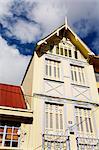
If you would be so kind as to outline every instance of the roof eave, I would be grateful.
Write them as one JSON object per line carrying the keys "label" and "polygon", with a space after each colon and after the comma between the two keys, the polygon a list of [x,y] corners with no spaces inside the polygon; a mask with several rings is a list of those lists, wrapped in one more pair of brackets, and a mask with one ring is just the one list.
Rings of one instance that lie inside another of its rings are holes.
{"label": "roof eave", "polygon": [[[94,54],[87,46],[79,37],[75,34],[69,26],[67,28],[67,37],[70,38],[71,42],[79,49],[86,59],[87,58],[88,58],[89,55],[94,55]],[[57,32],[63,30],[61,29],[65,28],[65,25],[62,25],[62,26],[58,28],[53,32],[46,37],[41,40],[37,43],[36,51],[39,57],[43,55],[44,51],[42,54],[40,50],[41,50],[41,47],[43,47],[47,45],[48,43],[46,42],[50,41],[50,40],[53,36],[57,35]],[[58,36],[57,37],[58,39]]]}
{"label": "roof eave", "polygon": [[89,64],[93,65],[95,72],[99,73],[99,56],[94,56],[90,55],[88,59]]}

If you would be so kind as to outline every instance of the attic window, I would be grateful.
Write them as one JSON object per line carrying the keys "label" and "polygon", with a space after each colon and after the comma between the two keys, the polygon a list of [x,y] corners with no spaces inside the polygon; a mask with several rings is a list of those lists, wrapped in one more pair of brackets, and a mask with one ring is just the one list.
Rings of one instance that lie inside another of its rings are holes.
{"label": "attic window", "polygon": [[69,57],[72,57],[71,50],[69,50]]}
{"label": "attic window", "polygon": [[67,55],[67,49],[64,49],[65,55],[66,57]]}
{"label": "attic window", "polygon": [[74,52],[75,59],[78,59],[78,54],[76,49]]}
{"label": "attic window", "polygon": [[50,44],[49,52],[55,54],[62,56],[68,57],[71,58],[78,59],[78,50],[73,46],[68,45],[70,46],[67,45],[63,45],[63,43],[59,43],[59,44],[54,46],[54,49],[53,48],[52,44],[51,46]]}
{"label": "attic window", "polygon": [[63,48],[60,48],[60,54],[63,55]]}
{"label": "attic window", "polygon": [[53,46],[51,44],[49,47],[49,52],[52,53],[53,51]]}
{"label": "attic window", "polygon": [[56,50],[56,54],[59,54],[59,47],[57,45]]}

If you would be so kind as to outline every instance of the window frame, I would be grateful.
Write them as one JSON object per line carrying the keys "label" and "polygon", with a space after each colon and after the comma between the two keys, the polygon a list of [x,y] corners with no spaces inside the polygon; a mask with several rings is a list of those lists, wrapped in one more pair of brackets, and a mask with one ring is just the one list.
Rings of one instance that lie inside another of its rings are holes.
{"label": "window frame", "polygon": [[[45,130],[53,131],[57,132],[55,131],[63,131],[64,129],[64,105],[62,104],[53,103],[49,102],[45,102]],[[52,120],[51,122],[50,114],[52,114]],[[46,118],[46,113],[48,113],[48,117],[47,115],[48,118]],[[46,123],[47,121],[48,125],[47,127]],[[52,122],[52,127],[51,125]]]}
{"label": "window frame", "polygon": [[45,78],[48,79],[59,81],[63,80],[62,79],[61,70],[61,61],[47,58],[45,58]]}
{"label": "window frame", "polygon": [[[92,113],[92,109],[87,107],[76,106],[74,107],[75,111],[75,119],[77,126],[77,132],[78,134],[82,134],[82,132],[85,136],[88,135],[94,135],[95,134],[95,130],[94,125],[93,118],[91,114]],[[82,122],[79,121],[81,121],[80,117],[81,119],[82,117]],[[78,117],[78,122],[77,120]]]}
{"label": "window frame", "polygon": [[[4,147],[14,147],[18,148],[19,146],[20,140],[20,136],[19,138],[18,133],[20,129],[21,124],[19,122],[18,125],[15,126],[15,122],[13,126],[13,123],[9,123],[12,125],[6,124],[8,123],[3,123],[3,125],[0,125],[0,131],[1,129],[0,136],[1,139],[0,140],[1,145],[0,143],[0,148],[1,146]],[[17,145],[16,146],[12,145],[16,143]],[[2,124],[2,121],[1,122]]]}
{"label": "window frame", "polygon": [[85,72],[85,68],[86,67],[73,64],[70,64],[70,66],[71,70],[70,68],[71,76],[71,81],[74,85],[75,84],[86,86],[86,79]]}

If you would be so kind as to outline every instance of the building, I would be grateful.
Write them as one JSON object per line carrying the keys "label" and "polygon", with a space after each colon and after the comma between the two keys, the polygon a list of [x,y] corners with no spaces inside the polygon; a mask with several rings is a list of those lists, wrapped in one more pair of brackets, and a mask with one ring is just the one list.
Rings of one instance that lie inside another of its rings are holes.
{"label": "building", "polygon": [[25,74],[21,85],[24,93],[26,95],[25,98],[33,112],[33,124],[31,130],[31,135],[32,139],[30,141],[28,149],[34,149],[42,150],[40,149],[51,150],[99,150],[99,100],[94,71],[93,66],[88,61],[89,55],[94,57],[94,54],[72,30],[69,26],[63,25],[57,29],[45,38],[38,42],[34,53],[31,59]]}
{"label": "building", "polygon": [[99,92],[99,56],[89,56],[89,63],[93,65],[95,74],[97,87],[98,89],[98,94]]}
{"label": "building", "polygon": [[30,138],[30,131],[33,119],[33,112],[29,109],[27,108],[27,104],[26,104],[22,90],[20,86],[9,85],[5,84],[0,84],[0,149],[3,150],[19,150],[28,149],[28,145]]}

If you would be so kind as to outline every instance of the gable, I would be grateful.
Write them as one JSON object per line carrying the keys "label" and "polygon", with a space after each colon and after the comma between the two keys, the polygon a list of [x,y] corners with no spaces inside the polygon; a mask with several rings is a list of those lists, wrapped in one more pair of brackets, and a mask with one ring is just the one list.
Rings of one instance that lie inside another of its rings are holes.
{"label": "gable", "polygon": [[49,35],[37,43],[36,51],[38,56],[40,57],[41,56],[48,51],[48,50],[50,46],[53,47],[55,45],[59,44],[60,42],[63,38],[64,36],[67,40],[68,38],[74,46],[78,49],[79,49],[80,53],[86,58],[88,58],[89,54],[91,55],[95,55],[94,54],[85,44],[71,29],[69,26],[66,30],[65,25],[64,25],[62,26],[61,27],[57,29]]}
{"label": "gable", "polygon": [[[41,56],[49,51],[50,47],[53,49],[60,44],[64,37],[66,38],[64,39],[68,39],[70,40],[66,40],[66,44],[71,46],[74,47],[73,51],[74,49],[78,50],[79,55],[79,57],[80,55],[79,60],[80,58],[84,60],[85,59],[89,57],[89,55],[94,55],[94,54],[84,43],[72,30],[69,26],[66,29],[65,25],[63,25],[57,29],[50,34],[49,35],[38,42],[35,49],[36,52],[38,57],[42,57]],[[29,69],[34,57],[34,54],[33,54],[29,64],[26,71],[22,81],[21,85],[23,85],[24,79],[26,78],[26,74],[28,77],[27,73],[29,70]]]}
{"label": "gable", "polygon": [[76,49],[78,48],[74,46],[70,40],[70,39],[67,38],[67,40],[64,36],[62,40],[60,40],[60,41],[57,45],[51,46],[48,47],[48,51],[46,53],[57,55],[66,57],[80,60],[84,60],[85,59],[83,55],[82,54],[79,49]]}

